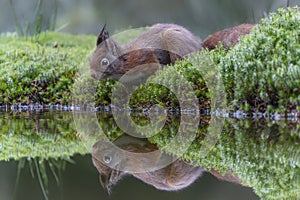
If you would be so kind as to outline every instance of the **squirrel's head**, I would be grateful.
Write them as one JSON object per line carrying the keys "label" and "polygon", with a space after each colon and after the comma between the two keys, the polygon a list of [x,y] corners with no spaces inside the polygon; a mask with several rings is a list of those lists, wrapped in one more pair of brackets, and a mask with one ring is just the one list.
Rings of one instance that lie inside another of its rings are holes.
{"label": "squirrel's head", "polygon": [[106,24],[105,24],[102,29],[97,39],[96,45],[96,49],[91,57],[90,63],[91,71],[91,76],[99,80],[107,78],[111,78],[116,79],[119,77],[119,71],[120,65],[117,58],[120,56],[121,52],[121,48],[114,40],[110,38],[108,31],[106,28]]}

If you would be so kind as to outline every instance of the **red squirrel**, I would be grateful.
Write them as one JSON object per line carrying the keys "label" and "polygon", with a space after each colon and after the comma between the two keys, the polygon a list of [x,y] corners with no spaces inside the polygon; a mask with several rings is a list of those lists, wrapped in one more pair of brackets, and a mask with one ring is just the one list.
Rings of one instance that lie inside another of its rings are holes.
{"label": "red squirrel", "polygon": [[123,75],[135,67],[143,65],[142,72],[150,74],[157,70],[158,65],[144,65],[145,64],[153,64],[153,63],[166,65],[169,64],[173,64],[176,60],[180,59],[188,54],[202,49],[202,43],[200,39],[192,34],[189,30],[181,26],[173,24],[155,24],[135,39],[125,45],[120,45],[110,37],[105,25],[99,35],[96,44],[96,48],[90,60],[91,72],[92,77],[99,79],[111,78],[117,80]]}
{"label": "red squirrel", "polygon": [[120,45],[110,37],[105,24],[97,38],[96,47],[92,55],[90,62],[91,76],[99,80],[109,78],[117,80],[124,74],[138,66],[144,66],[138,69],[142,73],[152,75],[158,68],[159,64],[165,65],[170,64],[174,64],[176,60],[180,59],[189,54],[201,50],[202,48],[213,49],[221,42],[226,49],[237,44],[240,36],[250,33],[255,25],[251,24],[243,24],[214,33],[202,42],[199,38],[194,35],[188,30],[181,26],[173,24],[155,24],[135,39],[125,45]]}

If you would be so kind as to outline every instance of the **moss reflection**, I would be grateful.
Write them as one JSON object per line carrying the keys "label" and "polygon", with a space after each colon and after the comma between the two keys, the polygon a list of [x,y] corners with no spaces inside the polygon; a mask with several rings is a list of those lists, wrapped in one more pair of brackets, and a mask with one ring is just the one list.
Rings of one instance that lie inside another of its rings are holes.
{"label": "moss reflection", "polygon": [[[252,187],[256,193],[263,199],[291,199],[296,198],[299,193],[299,159],[300,125],[299,121],[277,121],[261,119],[235,119],[231,118],[225,119],[225,123],[222,131],[218,136],[217,142],[206,156],[202,157],[199,153],[204,143],[211,120],[209,117],[201,117],[195,139],[187,150],[179,159],[197,167],[210,171],[215,170],[219,177],[224,176],[229,169],[235,177],[240,179],[243,185]],[[0,133],[0,160],[21,159],[37,159],[41,161],[50,159],[55,160],[67,160],[76,154],[86,154],[90,153],[81,139],[76,130],[72,113],[68,112],[49,111],[43,112],[21,112],[1,113],[0,124],[1,122]],[[181,144],[180,142],[184,143],[184,133],[181,136],[182,141],[177,141],[175,148],[165,148],[176,135],[177,135],[181,116],[168,114],[165,125],[159,133],[149,138],[148,141],[167,154],[175,155],[183,152],[179,151]],[[103,113],[97,112],[96,114],[101,128],[108,138],[112,141],[124,133],[117,125],[111,113]],[[149,125],[149,118],[146,113],[131,113],[134,122],[140,125]],[[93,135],[87,135],[92,137],[90,142],[94,141]]]}

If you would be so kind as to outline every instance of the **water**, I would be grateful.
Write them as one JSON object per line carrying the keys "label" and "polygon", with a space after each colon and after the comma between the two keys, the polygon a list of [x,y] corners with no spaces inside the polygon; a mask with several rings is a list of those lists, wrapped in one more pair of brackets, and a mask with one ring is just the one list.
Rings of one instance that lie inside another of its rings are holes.
{"label": "water", "polygon": [[[96,199],[111,199],[115,200],[120,199],[159,199],[214,199],[212,200],[237,199],[235,200],[246,198],[253,200],[258,199],[256,195],[250,189],[229,183],[219,181],[210,175],[206,174],[193,185],[182,192],[174,192],[174,193],[159,191],[151,187],[132,177],[126,177],[114,188],[112,193],[109,197],[100,186],[98,177],[98,173],[92,165],[90,156],[74,156],[74,160],[77,164],[67,164],[67,168],[63,173],[62,186],[57,186],[57,183],[54,181],[52,176],[50,176],[49,191],[49,199],[72,199],[76,200],[85,199],[89,200]],[[15,195],[15,199],[43,199],[43,195],[37,177],[33,179],[28,168],[22,171]],[[11,199],[14,190],[16,186],[15,179],[16,181],[17,162],[12,162],[7,163],[1,162],[0,167],[0,171],[1,179],[0,183],[1,187],[0,191],[1,199]]]}
{"label": "water", "polygon": [[[67,111],[45,111],[9,112],[0,112],[1,129],[0,144],[2,143],[0,169],[0,199],[41,199],[46,196],[50,199],[100,199],[138,199],[142,198],[149,199],[230,199],[261,199],[257,196],[273,197],[275,199],[281,199],[283,195],[291,198],[299,193],[299,156],[300,128],[299,121],[295,120],[291,121],[285,120],[278,121],[262,119],[238,119],[230,118],[224,119],[224,126],[210,152],[200,159],[192,153],[200,152],[204,139],[209,135],[208,128],[212,122],[210,117],[202,117],[199,121],[199,127],[191,147],[184,155],[191,163],[219,170],[223,168],[230,169],[244,182],[244,186],[226,181],[219,180],[214,176],[207,172],[198,178],[196,182],[179,192],[168,192],[157,190],[152,186],[132,176],[125,177],[113,187],[110,198],[101,186],[99,180],[99,174],[91,159],[91,144],[103,136],[85,133],[85,138],[73,121],[79,116]],[[168,115],[164,128],[150,140],[162,147],[170,141],[178,132],[180,117],[175,115]],[[97,121],[105,134],[112,139],[120,137],[123,133],[117,126],[111,113],[91,112],[88,113],[97,116]],[[148,125],[150,118],[144,113],[130,114],[135,122],[141,125]],[[183,144],[178,143],[178,148]],[[246,188],[245,185],[252,185]]]}

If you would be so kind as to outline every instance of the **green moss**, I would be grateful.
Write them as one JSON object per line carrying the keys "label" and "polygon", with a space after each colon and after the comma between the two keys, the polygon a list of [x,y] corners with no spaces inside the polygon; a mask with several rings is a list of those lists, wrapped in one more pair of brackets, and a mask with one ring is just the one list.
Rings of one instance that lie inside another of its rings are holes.
{"label": "green moss", "polygon": [[88,63],[88,55],[91,53],[93,37],[86,36],[84,37],[48,32],[31,38],[0,37],[0,94],[0,104],[4,105],[37,103],[42,104],[61,104],[65,105],[70,103],[71,99],[71,87],[78,70]]}
{"label": "green moss", "polygon": [[[199,99],[201,108],[209,108],[209,104],[210,96],[204,80],[201,75],[201,71],[194,67],[192,63],[188,60],[184,60],[176,63],[175,65],[164,68],[158,71],[154,76],[150,77],[147,83],[138,88],[132,95],[130,100],[130,107],[134,109],[141,109],[146,107],[150,107],[151,105],[158,104],[168,108],[172,107],[175,108],[179,107],[180,105],[179,101],[183,99],[177,99],[179,94],[174,94],[178,91],[184,93],[188,97],[188,93],[195,92],[195,94]],[[193,91],[188,91],[187,86],[188,82],[191,86]],[[204,55],[199,55],[200,58]]]}
{"label": "green moss", "polygon": [[295,8],[279,9],[277,13],[270,13],[269,18],[262,19],[259,25],[248,35],[241,38],[239,43],[233,49],[229,51],[227,55],[221,57],[218,63],[222,73],[227,90],[229,101],[238,108],[244,109],[250,106],[257,111],[279,112],[281,113],[295,109],[300,102],[300,13],[298,7]]}

